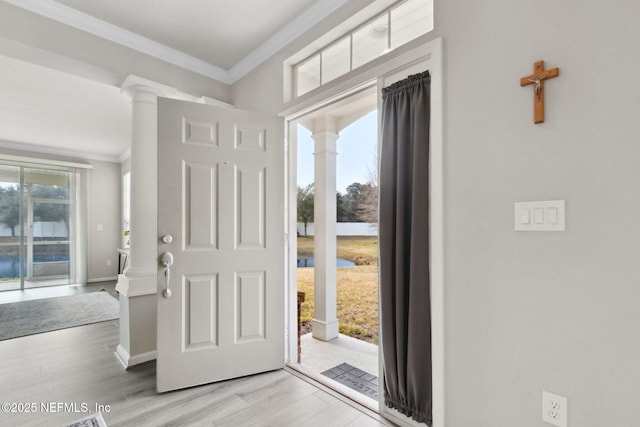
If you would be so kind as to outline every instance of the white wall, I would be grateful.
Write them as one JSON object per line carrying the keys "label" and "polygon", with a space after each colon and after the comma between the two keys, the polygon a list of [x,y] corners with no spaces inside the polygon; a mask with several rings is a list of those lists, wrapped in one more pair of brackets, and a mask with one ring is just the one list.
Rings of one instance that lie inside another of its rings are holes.
{"label": "white wall", "polygon": [[[569,398],[569,426],[636,426],[640,417],[640,340],[635,339],[640,321],[639,255],[640,229],[635,213],[640,207],[640,143],[640,88],[635,82],[640,65],[638,52],[640,3],[630,0],[619,1],[609,7],[593,2],[488,1],[468,2],[457,0],[437,4],[436,26],[445,39],[446,259],[447,418],[449,426],[541,426],[541,390],[548,390]],[[567,231],[563,233],[517,233],[513,231],[513,202],[562,199],[567,201]],[[560,67],[560,76],[546,84],[546,123],[537,126],[532,123],[533,88],[519,88],[519,78],[529,74],[537,60],[545,60],[548,67]]]}
{"label": "white wall", "polygon": [[[640,320],[639,254],[640,226],[636,213],[640,211],[640,86],[637,82],[640,60],[638,53],[640,2],[623,0],[611,5],[573,0],[555,2],[494,0],[436,2],[435,37],[444,37],[446,256],[445,308],[446,312],[446,427],[536,427],[546,425],[541,422],[541,393],[543,389],[568,397],[570,427],[635,426],[640,418],[640,341],[637,337]],[[259,68],[232,88],[237,105],[277,113],[282,107],[282,60],[294,51],[293,47]],[[567,203],[567,231],[560,233],[517,233],[513,231],[513,202],[566,199]],[[531,73],[534,61],[545,60],[548,67],[560,67],[560,76],[546,84],[546,123],[533,125],[532,87],[520,88],[519,78]]]}
{"label": "white wall", "polygon": [[88,243],[89,247],[88,260],[88,281],[113,280],[117,277],[118,255],[116,250],[121,244],[121,213],[120,164],[107,162],[91,161],[93,165],[89,182],[89,190],[88,201],[89,205],[88,220]]}
{"label": "white wall", "polygon": [[[378,226],[374,223],[354,223],[338,222],[336,225],[336,236],[378,236]],[[314,236],[315,232],[314,223],[307,223],[307,236]],[[305,228],[304,223],[300,222],[297,225],[297,232],[300,236],[305,234]]]}

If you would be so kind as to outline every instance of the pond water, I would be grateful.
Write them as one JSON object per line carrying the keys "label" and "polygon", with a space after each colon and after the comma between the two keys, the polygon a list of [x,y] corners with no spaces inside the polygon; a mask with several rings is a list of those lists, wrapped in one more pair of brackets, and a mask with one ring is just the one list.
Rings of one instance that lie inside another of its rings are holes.
{"label": "pond water", "polygon": [[[306,267],[314,267],[314,257],[297,257],[297,268]],[[351,267],[355,266],[355,263],[351,261],[339,258],[337,258],[336,266],[341,267]]]}

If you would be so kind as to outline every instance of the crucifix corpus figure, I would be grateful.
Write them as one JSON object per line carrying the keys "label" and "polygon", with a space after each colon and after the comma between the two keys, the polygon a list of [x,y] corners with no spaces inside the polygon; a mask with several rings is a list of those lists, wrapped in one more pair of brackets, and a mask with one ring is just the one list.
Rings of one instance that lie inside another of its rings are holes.
{"label": "crucifix corpus figure", "polygon": [[544,81],[553,78],[558,77],[559,73],[559,69],[557,67],[550,70],[544,70],[544,61],[539,61],[534,63],[534,73],[520,79],[520,85],[523,87],[529,85],[534,85],[534,123],[536,124],[544,122]]}

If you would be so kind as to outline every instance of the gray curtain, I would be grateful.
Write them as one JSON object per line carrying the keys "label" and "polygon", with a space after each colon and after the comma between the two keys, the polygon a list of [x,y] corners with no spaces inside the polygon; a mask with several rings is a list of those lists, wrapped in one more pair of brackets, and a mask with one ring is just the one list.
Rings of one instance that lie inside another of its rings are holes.
{"label": "gray curtain", "polygon": [[427,70],[383,89],[382,124],[382,143],[380,159],[380,215],[379,219],[381,328],[384,360],[384,393],[386,405],[420,422],[432,425],[431,317],[430,312],[429,255],[429,131],[430,109],[430,76]]}

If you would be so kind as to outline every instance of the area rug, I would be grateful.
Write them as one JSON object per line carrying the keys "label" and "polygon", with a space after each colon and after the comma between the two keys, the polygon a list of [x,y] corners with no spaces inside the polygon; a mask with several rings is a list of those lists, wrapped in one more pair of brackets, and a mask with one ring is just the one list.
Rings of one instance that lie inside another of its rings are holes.
{"label": "area rug", "polygon": [[333,380],[350,388],[376,400],[378,399],[378,378],[374,375],[361,370],[347,363],[343,363],[339,365],[323,372],[321,374]]}
{"label": "area rug", "polygon": [[96,414],[88,416],[68,425],[67,427],[108,427],[102,416],[100,412],[96,413]]}
{"label": "area rug", "polygon": [[75,295],[44,299],[24,301],[7,304],[0,304],[0,340],[4,340],[24,336],[84,325],[98,322],[119,319],[119,304],[118,300],[105,291],[99,291]]}

